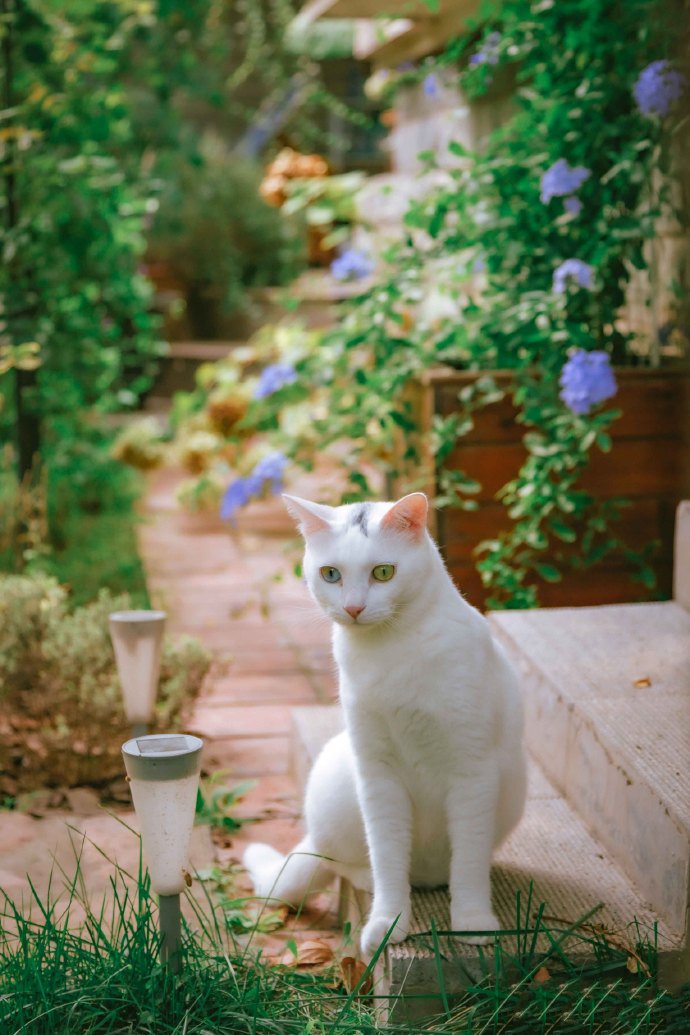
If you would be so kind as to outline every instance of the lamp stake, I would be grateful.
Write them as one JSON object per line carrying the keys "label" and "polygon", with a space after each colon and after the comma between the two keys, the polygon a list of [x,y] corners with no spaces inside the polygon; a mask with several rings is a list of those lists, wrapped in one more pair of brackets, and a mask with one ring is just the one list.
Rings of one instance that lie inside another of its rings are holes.
{"label": "lamp stake", "polygon": [[180,969],[181,920],[180,897],[179,893],[170,895],[159,895],[159,926],[161,937],[161,946],[160,951],[162,963],[167,966],[173,974],[178,974]]}

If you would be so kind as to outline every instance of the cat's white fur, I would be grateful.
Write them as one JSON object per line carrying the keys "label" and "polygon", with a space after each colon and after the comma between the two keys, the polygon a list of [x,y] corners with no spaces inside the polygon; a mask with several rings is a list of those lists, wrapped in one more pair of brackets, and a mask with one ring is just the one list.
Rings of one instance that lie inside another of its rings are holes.
{"label": "cat's white fur", "polygon": [[[392,942],[404,939],[410,925],[410,886],[450,885],[452,929],[461,932],[492,931],[498,926],[490,901],[490,854],[517,823],[523,811],[526,785],[522,711],[516,675],[491,635],[487,620],[458,594],[426,529],[427,499],[416,492],[394,503],[355,504],[333,508],[286,495],[285,502],[305,538],[304,574],[311,593],[333,623],[333,649],[338,668],[346,730],[324,746],[309,777],[305,800],[306,836],[287,858],[267,845],[250,844],[243,859],[258,895],[297,904],[336,873],[348,878],[358,887],[373,891],[373,906],[361,937],[363,956],[369,957],[392,927]],[[381,583],[371,576],[375,565],[394,564],[394,578]],[[327,583],[319,572],[325,565],[339,570],[341,580]]]}

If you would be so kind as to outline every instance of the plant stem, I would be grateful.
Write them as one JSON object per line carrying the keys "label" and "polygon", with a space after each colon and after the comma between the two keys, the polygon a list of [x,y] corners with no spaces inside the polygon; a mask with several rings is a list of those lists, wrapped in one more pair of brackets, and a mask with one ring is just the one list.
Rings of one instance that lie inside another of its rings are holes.
{"label": "plant stem", "polygon": [[[37,385],[37,371],[15,368],[15,409],[18,477],[20,482],[32,480],[36,473],[34,466],[40,450],[40,427],[38,419],[32,411],[34,405],[29,401]],[[16,9],[15,0],[0,0],[0,8],[5,29],[2,41],[2,49],[4,69],[3,100],[5,111],[11,111],[14,106],[14,71],[15,19]],[[19,221],[16,174],[16,147],[14,138],[10,135],[7,141],[8,157],[5,164],[4,175],[6,195],[5,218],[7,234],[11,235]],[[14,273],[14,260],[8,262],[7,275],[11,284]]]}

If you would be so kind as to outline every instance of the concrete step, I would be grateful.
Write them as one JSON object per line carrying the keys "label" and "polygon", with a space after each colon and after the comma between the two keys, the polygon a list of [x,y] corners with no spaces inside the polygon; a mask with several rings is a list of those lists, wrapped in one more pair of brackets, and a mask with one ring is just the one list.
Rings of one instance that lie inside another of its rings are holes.
{"label": "concrete step", "polygon": [[690,835],[690,614],[674,602],[494,613],[490,618],[493,628],[522,674],[528,747],[558,791],[574,807],[591,832],[635,884],[656,913],[675,931],[684,932],[689,901]]}
{"label": "concrete step", "polygon": [[[504,930],[511,931],[526,926],[527,902],[531,903],[529,922],[533,923],[538,906],[545,902],[549,926],[562,931],[595,909],[589,923],[608,933],[609,940],[617,949],[625,946],[634,951],[637,942],[649,940],[657,943],[661,959],[675,960],[682,947],[682,936],[660,920],[602,846],[591,835],[570,805],[558,793],[535,761],[531,760],[528,803],[523,820],[495,857],[492,878],[494,905]],[[433,920],[437,931],[447,931],[450,926],[447,889],[413,892],[413,931],[410,939],[385,951],[378,990],[391,998],[404,993],[395,1016],[412,1019],[440,1010],[439,989],[442,984],[450,997],[485,974],[487,952],[453,938],[440,938],[441,957],[436,951],[430,934]],[[337,705],[293,709],[292,755],[294,772],[302,784],[323,742],[343,727],[342,715]],[[369,897],[346,886],[343,890],[348,916],[356,929],[366,917]],[[584,961],[595,954],[593,946],[572,935],[564,946],[568,954]],[[509,956],[518,952],[518,936],[504,936],[502,944]],[[548,936],[540,935],[534,946],[535,957],[551,948]],[[517,924],[518,891],[522,910],[521,924]]]}

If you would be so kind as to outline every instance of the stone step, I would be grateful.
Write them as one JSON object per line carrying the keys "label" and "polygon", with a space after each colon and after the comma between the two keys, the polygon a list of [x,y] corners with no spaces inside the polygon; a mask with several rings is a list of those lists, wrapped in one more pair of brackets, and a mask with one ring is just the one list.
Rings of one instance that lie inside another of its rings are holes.
{"label": "stone step", "polygon": [[[625,946],[634,951],[636,943],[647,939],[657,943],[661,961],[675,962],[682,948],[682,936],[660,920],[602,846],[591,835],[570,805],[561,797],[536,763],[531,759],[528,803],[523,820],[495,857],[492,878],[494,905],[504,930],[512,931],[526,926],[527,903],[531,903],[529,921],[533,922],[539,904],[545,903],[549,927],[561,932],[594,910],[588,921],[618,948]],[[430,933],[433,919],[437,931],[448,931],[450,924],[446,889],[413,892],[413,933],[405,942],[386,949],[380,969],[378,991],[391,999],[404,994],[396,1009],[396,1018],[414,1019],[440,1010],[439,989],[442,985],[448,997],[458,993],[470,982],[480,979],[492,954],[454,939],[441,937],[437,954]],[[342,715],[337,705],[294,709],[292,739],[293,772],[302,784],[323,743],[343,727]],[[344,886],[345,910],[355,929],[363,922],[368,908],[368,896]],[[589,927],[564,942],[566,954],[584,961],[595,954],[594,947],[579,936],[593,933]],[[518,935],[502,937],[502,945],[508,955],[518,952]],[[535,957],[552,947],[547,935],[540,935],[534,947]],[[518,892],[522,917],[518,925]]]}
{"label": "stone step", "polygon": [[690,616],[685,609],[671,602],[494,613],[489,617],[495,632],[522,674],[528,747],[558,791],[563,795],[661,918],[673,929],[683,933],[689,901],[690,842]]}

